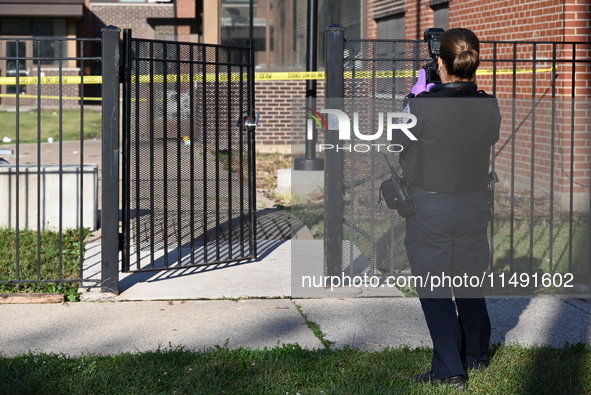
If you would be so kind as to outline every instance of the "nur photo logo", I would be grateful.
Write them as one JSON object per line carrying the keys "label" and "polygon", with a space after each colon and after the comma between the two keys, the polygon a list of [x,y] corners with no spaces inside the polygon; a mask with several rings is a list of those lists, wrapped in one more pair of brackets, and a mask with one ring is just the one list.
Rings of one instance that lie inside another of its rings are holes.
{"label": "nur photo logo", "polygon": [[307,119],[307,139],[312,140],[313,126],[312,122],[315,121],[321,131],[324,132],[328,129],[328,125],[326,120],[321,113],[311,108],[305,107],[306,111],[306,115],[313,119]]}
{"label": "nur photo logo", "polygon": [[[401,112],[377,112],[378,128],[377,132],[370,134],[366,134],[361,132],[359,124],[359,113],[354,111],[352,125],[350,117],[343,111],[336,109],[322,109],[319,111],[306,107],[306,114],[307,118],[306,127],[306,136],[307,140],[313,140],[313,126],[314,122],[323,133],[329,130],[338,130],[339,140],[344,141],[351,141],[351,131],[352,129],[356,140],[373,141],[380,139],[386,129],[386,137],[387,141],[392,141],[394,131],[402,132],[412,141],[417,141],[417,138],[408,130],[417,124],[417,119],[413,114]],[[380,144],[376,143],[370,144],[346,144],[319,144],[319,148],[320,152],[328,150],[364,152],[386,150],[389,152],[401,152],[404,148],[399,144]],[[328,114],[327,118],[322,114]]]}

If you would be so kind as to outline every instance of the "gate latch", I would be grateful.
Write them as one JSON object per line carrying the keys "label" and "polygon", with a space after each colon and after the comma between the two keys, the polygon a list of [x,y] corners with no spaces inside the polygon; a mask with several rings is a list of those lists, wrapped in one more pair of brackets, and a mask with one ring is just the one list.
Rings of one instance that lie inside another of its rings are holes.
{"label": "gate latch", "polygon": [[[260,112],[259,110],[255,110],[256,114],[254,118],[250,115],[244,115],[243,120],[243,130],[246,131],[251,132],[255,130],[258,125],[260,116]],[[241,120],[237,121],[237,126],[240,126],[242,124]]]}

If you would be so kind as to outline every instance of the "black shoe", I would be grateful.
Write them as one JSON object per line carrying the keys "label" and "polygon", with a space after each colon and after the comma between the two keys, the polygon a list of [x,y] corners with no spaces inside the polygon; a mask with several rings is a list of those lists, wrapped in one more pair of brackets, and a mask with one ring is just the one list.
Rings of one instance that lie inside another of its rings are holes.
{"label": "black shoe", "polygon": [[489,364],[488,361],[483,361],[475,360],[468,363],[466,365],[466,370],[481,370],[487,368]]}
{"label": "black shoe", "polygon": [[458,375],[447,377],[443,379],[439,379],[434,376],[432,372],[428,372],[413,376],[413,380],[420,383],[429,383],[436,386],[443,384],[449,384],[457,389],[462,389],[466,388],[466,376],[462,375]]}

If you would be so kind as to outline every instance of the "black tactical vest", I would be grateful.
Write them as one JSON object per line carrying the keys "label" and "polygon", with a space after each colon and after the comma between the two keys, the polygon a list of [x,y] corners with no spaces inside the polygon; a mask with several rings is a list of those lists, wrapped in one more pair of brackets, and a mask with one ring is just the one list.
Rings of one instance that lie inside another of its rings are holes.
{"label": "black tactical vest", "polygon": [[422,94],[410,100],[410,113],[417,117],[417,125],[410,130],[418,139],[405,148],[401,156],[402,160],[404,181],[425,190],[443,193],[467,193],[485,189],[487,181],[491,147],[498,139],[501,119],[496,98],[481,91],[477,91],[474,83],[453,83],[433,86],[430,92]]}

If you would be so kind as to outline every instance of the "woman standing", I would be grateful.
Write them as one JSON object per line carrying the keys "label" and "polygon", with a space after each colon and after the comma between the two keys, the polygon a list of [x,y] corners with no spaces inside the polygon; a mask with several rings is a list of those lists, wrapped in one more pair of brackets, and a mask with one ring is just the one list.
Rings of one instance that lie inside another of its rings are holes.
{"label": "woman standing", "polygon": [[496,98],[478,90],[475,81],[475,74],[479,64],[479,40],[471,30],[460,28],[447,30],[440,38],[441,45],[437,68],[443,83],[427,88],[423,70],[413,90],[408,110],[417,117],[417,125],[411,130],[419,141],[406,142],[401,157],[404,178],[418,210],[411,218],[407,218],[405,244],[413,275],[422,277],[426,282],[417,291],[433,343],[434,354],[430,371],[413,377],[416,381],[436,384],[447,383],[460,387],[466,386],[467,370],[487,366],[491,328],[483,290],[467,280],[473,277],[481,278],[488,265],[489,249],[487,234],[489,208],[485,190],[488,183],[489,164],[491,147],[498,139],[501,119]]}

